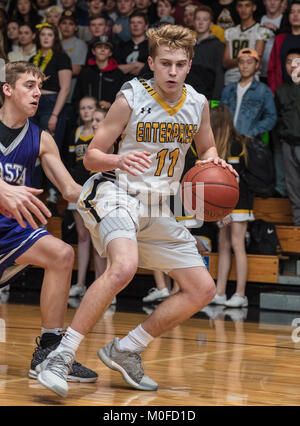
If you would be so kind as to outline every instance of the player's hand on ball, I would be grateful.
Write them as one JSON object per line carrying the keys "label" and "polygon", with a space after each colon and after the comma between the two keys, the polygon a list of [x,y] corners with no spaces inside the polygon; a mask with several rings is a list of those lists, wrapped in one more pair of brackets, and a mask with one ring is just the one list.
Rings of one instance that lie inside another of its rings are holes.
{"label": "player's hand on ball", "polygon": [[224,160],[218,157],[212,158],[212,157],[205,160],[198,160],[196,163],[196,165],[207,164],[205,163],[212,162],[217,165],[220,164],[223,168],[227,168],[237,177],[239,176],[235,169],[229,164]]}
{"label": "player's hand on ball", "polygon": [[119,161],[119,168],[124,171],[126,171],[131,174],[131,175],[136,176],[138,175],[137,171],[143,173],[145,172],[145,168],[149,168],[152,161],[149,157],[150,153],[146,151],[142,151],[140,152],[136,151],[132,151],[127,154],[121,155]]}

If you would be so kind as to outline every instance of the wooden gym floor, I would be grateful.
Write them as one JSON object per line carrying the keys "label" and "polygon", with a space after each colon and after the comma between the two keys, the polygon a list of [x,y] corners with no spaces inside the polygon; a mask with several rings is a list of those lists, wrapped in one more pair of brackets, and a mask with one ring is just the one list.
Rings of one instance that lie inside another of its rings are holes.
{"label": "wooden gym floor", "polygon": [[[147,374],[159,383],[158,392],[141,392],[128,387],[119,373],[112,371],[103,365],[97,357],[97,350],[111,340],[114,335],[122,336],[145,319],[147,312],[125,312],[124,301],[119,297],[116,309],[108,310],[79,348],[76,359],[80,362],[96,371],[99,375],[98,382],[91,384],[69,384],[69,395],[64,399],[56,396],[41,386],[37,381],[28,378],[27,374],[35,343],[35,338],[40,332],[40,318],[38,305],[0,301],[0,406],[15,406],[156,406],[251,405],[300,405],[300,343],[293,343],[292,332],[297,335],[295,327],[257,322],[242,319],[241,310],[218,314],[215,319],[210,319],[207,314],[202,312],[153,342],[145,352],[143,358]],[[66,318],[66,325],[70,323],[75,309],[69,307]],[[248,315],[244,311],[244,319]]]}

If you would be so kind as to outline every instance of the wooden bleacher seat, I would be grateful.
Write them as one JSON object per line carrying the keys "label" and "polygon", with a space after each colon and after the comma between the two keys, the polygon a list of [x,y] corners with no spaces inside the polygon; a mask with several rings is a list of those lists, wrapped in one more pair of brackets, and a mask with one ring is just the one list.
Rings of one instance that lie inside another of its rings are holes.
{"label": "wooden bleacher seat", "polygon": [[291,204],[288,198],[263,198],[255,197],[254,202],[253,211],[254,209],[254,215],[256,219],[262,219],[268,222],[279,224],[283,224],[288,225],[293,223],[292,218]]}

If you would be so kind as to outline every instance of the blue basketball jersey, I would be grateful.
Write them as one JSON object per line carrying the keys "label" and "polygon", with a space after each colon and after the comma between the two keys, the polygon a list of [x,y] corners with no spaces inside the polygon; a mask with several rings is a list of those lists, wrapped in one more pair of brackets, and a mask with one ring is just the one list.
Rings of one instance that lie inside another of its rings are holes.
{"label": "blue basketball jersey", "polygon": [[[22,130],[18,135],[7,147],[1,143],[1,133],[0,136],[0,177],[9,184],[32,186],[32,180],[36,161],[39,155],[40,143],[40,130],[38,126],[28,120]],[[45,229],[41,228],[35,230],[27,223],[26,228],[22,228],[14,218],[8,218],[0,214],[0,278],[7,267],[38,240],[42,236],[49,234]]]}

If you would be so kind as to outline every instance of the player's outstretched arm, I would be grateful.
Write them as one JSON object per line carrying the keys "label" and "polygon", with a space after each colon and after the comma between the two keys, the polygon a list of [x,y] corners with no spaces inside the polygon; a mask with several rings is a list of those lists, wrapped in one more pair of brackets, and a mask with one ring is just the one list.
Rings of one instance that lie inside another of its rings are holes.
{"label": "player's outstretched arm", "polygon": [[101,172],[117,169],[118,168],[133,175],[137,175],[136,170],[143,172],[145,168],[148,168],[151,162],[149,158],[150,153],[143,151],[133,151],[125,155],[113,154],[109,154],[111,148],[117,139],[122,133],[129,121],[132,110],[124,96],[119,96],[112,105],[105,118],[100,124],[93,139],[88,148],[84,160],[84,165],[86,169]]}
{"label": "player's outstretched arm", "polygon": [[42,193],[43,189],[37,189],[24,186],[19,186],[11,185],[0,179],[0,213],[7,217],[14,217],[20,225],[25,228],[26,227],[25,218],[32,227],[37,230],[38,226],[33,216],[34,215],[42,224],[47,225],[47,217],[51,217],[51,213],[44,204],[43,202],[39,200],[36,196]]}
{"label": "player's outstretched arm", "polygon": [[40,151],[39,157],[40,157],[42,166],[45,173],[48,178],[53,184],[61,193],[64,199],[70,202],[77,202],[78,199],[81,192],[82,187],[75,182],[70,174],[64,165],[61,159],[58,148],[54,140],[51,135],[47,131],[43,131],[41,136]]}
{"label": "player's outstretched arm", "polygon": [[201,164],[211,162],[222,165],[222,167],[227,168],[236,176],[239,174],[233,169],[233,167],[224,160],[219,158],[214,139],[213,133],[211,128],[210,119],[209,106],[206,100],[203,110],[201,124],[198,132],[195,136],[194,139],[198,155],[199,161],[196,162],[196,164]]}

